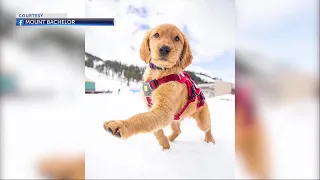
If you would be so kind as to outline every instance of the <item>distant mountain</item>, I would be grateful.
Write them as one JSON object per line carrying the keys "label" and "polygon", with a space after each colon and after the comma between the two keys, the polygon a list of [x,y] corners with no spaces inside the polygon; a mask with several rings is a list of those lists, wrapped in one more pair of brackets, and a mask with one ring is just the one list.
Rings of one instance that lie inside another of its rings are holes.
{"label": "distant mountain", "polygon": [[[119,61],[113,60],[104,60],[96,56],[86,52],[85,55],[85,66],[87,67],[96,69],[99,73],[105,74],[107,76],[111,77],[112,79],[116,78],[126,82],[128,87],[129,86],[131,82],[139,82],[143,79],[142,78],[145,68],[146,67],[142,67],[134,65],[130,65],[124,64]],[[195,83],[200,84],[211,83],[218,79],[219,78],[212,77],[204,73],[195,72],[191,71],[187,71],[191,77],[195,82]]]}

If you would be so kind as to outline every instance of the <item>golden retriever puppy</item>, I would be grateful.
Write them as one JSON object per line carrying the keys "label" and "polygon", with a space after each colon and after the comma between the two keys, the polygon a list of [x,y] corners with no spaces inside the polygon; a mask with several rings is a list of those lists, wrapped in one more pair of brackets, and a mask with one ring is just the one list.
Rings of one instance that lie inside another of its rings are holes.
{"label": "golden retriever puppy", "polygon": [[[142,91],[143,98],[150,111],[137,114],[125,120],[112,120],[104,123],[105,130],[113,135],[122,139],[126,139],[136,134],[143,133],[148,133],[152,132],[155,136],[163,149],[170,149],[169,141],[173,141],[178,137],[181,132],[180,127],[181,120],[187,117],[191,117],[195,119],[199,128],[204,132],[205,136],[204,140],[209,143],[216,143],[211,132],[211,121],[207,103],[202,99],[199,98],[199,91],[193,101],[190,100],[190,86],[186,83],[179,82],[180,78],[186,77],[182,74],[185,68],[192,63],[193,57],[187,37],[175,26],[170,24],[162,24],[147,32],[143,40],[140,51],[140,58],[149,65],[145,71],[143,78],[144,85],[149,83],[149,90]],[[162,129],[166,127],[170,125],[173,133],[167,138]],[[154,88],[150,87],[150,83],[154,80],[158,82],[162,81],[166,83],[159,84]],[[175,76],[177,80],[168,80]],[[152,104],[148,99],[152,99]],[[143,87],[148,89],[148,86]],[[196,88],[198,87],[193,83]],[[145,92],[149,91],[149,94]]]}

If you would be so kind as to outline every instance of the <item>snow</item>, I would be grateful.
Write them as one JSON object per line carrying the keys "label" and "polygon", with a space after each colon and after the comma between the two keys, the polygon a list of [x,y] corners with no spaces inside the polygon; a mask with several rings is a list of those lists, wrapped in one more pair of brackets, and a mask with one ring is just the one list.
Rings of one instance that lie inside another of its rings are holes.
{"label": "snow", "polygon": [[195,75],[205,81],[208,82],[212,83],[216,81],[214,80],[213,79],[197,73]]}
{"label": "snow", "polygon": [[[85,148],[83,140],[86,134],[84,130],[85,126],[83,122],[81,111],[83,108],[80,103],[74,102],[58,101],[54,102],[46,100],[34,99],[16,99],[16,100],[4,98],[3,97],[2,102],[5,106],[2,106],[2,127],[1,132],[2,138],[1,145],[1,179],[41,179],[45,178],[38,174],[38,162],[42,156],[46,156],[52,153],[67,152],[76,153],[82,153]],[[75,127],[72,129],[69,127]]]}
{"label": "snow", "polygon": [[122,82],[121,81],[116,74],[113,79],[111,76],[106,76],[105,74],[99,73],[96,69],[92,68],[85,67],[85,76],[95,82],[96,88],[97,91],[112,90],[110,91],[117,92],[118,89],[121,89],[121,91],[126,92],[130,91],[130,89],[138,89],[140,88],[140,84],[139,83],[131,82],[129,88],[126,81]]}
{"label": "snow", "polygon": [[319,141],[319,131],[318,127],[319,119],[318,113],[319,109],[318,100],[314,99],[307,99],[299,102],[289,103],[280,103],[271,107],[263,108],[260,110],[263,115],[263,120],[268,131],[269,137],[270,148],[273,156],[272,161],[272,169],[274,177],[278,179],[319,179],[318,165]]}
{"label": "snow", "polygon": [[[88,132],[86,148],[86,179],[104,179],[115,178],[119,179],[134,178],[192,178],[233,179],[235,170],[234,133],[234,101],[222,101],[215,99],[208,99],[212,120],[212,128],[213,134],[216,140],[216,145],[208,144],[203,141],[204,133],[197,127],[196,122],[192,119],[185,119],[182,123],[181,129],[182,133],[171,146],[171,150],[163,151],[155,138],[152,134],[145,134],[137,135],[127,140],[121,140],[114,137],[107,133],[103,128],[103,121],[112,120],[125,119],[137,113],[146,111],[146,108],[139,96],[90,95],[86,96],[86,103],[91,104],[95,104],[95,106],[89,106],[87,110],[89,113],[87,119],[91,119],[86,126]],[[170,134],[170,129],[165,129],[166,134]]]}
{"label": "snow", "polygon": [[225,94],[226,95],[222,95],[214,97],[214,98],[218,100],[233,101],[234,103],[235,99],[235,95]]}
{"label": "snow", "polygon": [[[172,145],[170,150],[163,151],[152,134],[146,134],[138,135],[127,140],[118,140],[103,130],[103,121],[118,119],[124,119],[135,114],[146,110],[139,96],[131,95],[132,96],[105,94],[87,94],[67,102],[60,100],[56,102],[43,100],[16,101],[3,98],[2,119],[2,160],[1,179],[25,179],[44,178],[37,173],[36,164],[41,156],[53,152],[82,152],[85,148],[86,158],[86,176],[91,179],[116,178],[209,178],[243,178],[248,176],[244,171],[240,160],[235,161],[234,142],[234,101],[225,101],[218,97],[207,99],[212,117],[212,130],[216,141],[215,145],[203,143],[203,133],[198,129],[194,120],[186,119],[182,124],[182,133]],[[309,178],[316,179],[317,175],[317,140],[317,111],[314,101],[307,101],[296,104],[281,104],[271,107],[263,107],[262,112],[266,126],[269,130],[271,140],[270,145],[273,155],[274,178]],[[234,95],[226,95],[222,98],[234,99]],[[167,134],[171,131],[166,129]]]}

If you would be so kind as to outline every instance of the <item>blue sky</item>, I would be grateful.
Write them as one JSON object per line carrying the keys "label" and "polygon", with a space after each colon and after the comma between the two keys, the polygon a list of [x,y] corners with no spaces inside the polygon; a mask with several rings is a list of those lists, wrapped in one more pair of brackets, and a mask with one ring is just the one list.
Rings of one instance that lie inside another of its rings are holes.
{"label": "blue sky", "polygon": [[[296,0],[297,4],[294,9],[290,8],[285,8],[290,4],[283,4],[279,7],[279,11],[265,11],[266,14],[259,16],[262,18],[253,19],[248,23],[236,30],[236,36],[235,40],[236,44],[242,41],[249,42],[246,48],[256,50],[263,53],[263,55],[274,58],[273,61],[263,63],[285,64],[300,70],[310,72],[316,72],[318,67],[317,57],[318,37],[318,20],[316,0],[311,0],[303,5],[303,0]],[[195,63],[197,65],[208,69],[212,69],[215,75],[222,77],[227,80],[234,81],[232,78],[233,73],[228,72],[228,68],[234,68],[234,54],[229,52],[225,52],[205,62]],[[255,8],[261,8],[271,6],[272,2],[258,2],[261,4]],[[276,4],[273,4],[273,9],[277,9]],[[294,1],[288,1],[288,3],[294,3]],[[270,16],[270,20],[264,20]],[[286,14],[286,10],[291,12]],[[268,13],[273,13],[273,15],[268,15]],[[242,10],[246,11],[246,7]],[[245,22],[246,21],[241,21],[238,23]]]}
{"label": "blue sky", "polygon": [[232,52],[228,51],[214,57],[212,57],[206,61],[196,62],[198,61],[194,60],[193,64],[202,68],[210,70],[216,77],[221,78],[227,81],[232,82],[234,83],[235,79],[234,69],[235,67],[234,55],[234,51]]}
{"label": "blue sky", "polygon": [[[237,44],[239,41],[242,46],[264,53],[264,55],[272,57],[273,61],[268,63],[275,63],[286,64],[302,71],[314,72],[317,71],[318,65],[317,59],[318,45],[318,29],[317,0],[309,0],[307,1],[299,0],[288,1],[280,6],[274,6],[273,9],[277,9],[268,13],[268,10],[265,10],[266,15],[260,15],[264,21],[255,18],[256,22],[241,28],[241,30],[237,31]],[[266,8],[271,7],[263,3],[259,5]]]}

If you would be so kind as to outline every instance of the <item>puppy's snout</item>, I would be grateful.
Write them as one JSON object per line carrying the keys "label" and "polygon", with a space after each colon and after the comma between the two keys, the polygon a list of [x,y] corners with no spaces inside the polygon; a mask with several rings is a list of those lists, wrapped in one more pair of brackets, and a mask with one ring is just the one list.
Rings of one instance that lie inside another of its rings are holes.
{"label": "puppy's snout", "polygon": [[171,49],[169,46],[163,45],[159,48],[160,55],[162,56],[166,56],[170,53]]}

